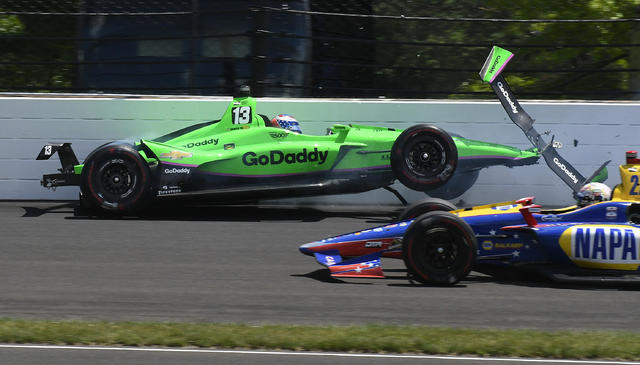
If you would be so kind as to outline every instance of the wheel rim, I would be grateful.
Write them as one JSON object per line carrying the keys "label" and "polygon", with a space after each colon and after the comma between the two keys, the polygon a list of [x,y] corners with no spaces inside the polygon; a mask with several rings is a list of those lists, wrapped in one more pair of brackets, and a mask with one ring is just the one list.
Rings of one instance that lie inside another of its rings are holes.
{"label": "wheel rim", "polygon": [[444,227],[438,227],[428,230],[425,234],[425,239],[426,245],[423,258],[424,264],[437,271],[447,271],[453,267],[458,263],[461,252],[460,247],[461,244],[460,239],[452,235],[448,229]]}
{"label": "wheel rim", "polygon": [[422,141],[414,144],[409,148],[406,157],[406,162],[409,169],[417,175],[428,176],[435,175],[443,168],[445,157],[444,148],[436,141],[429,141],[431,142]]}
{"label": "wheel rim", "polygon": [[134,175],[129,166],[123,163],[112,163],[105,167],[102,172],[100,181],[105,191],[110,194],[118,196],[122,196],[131,191],[135,183]]}

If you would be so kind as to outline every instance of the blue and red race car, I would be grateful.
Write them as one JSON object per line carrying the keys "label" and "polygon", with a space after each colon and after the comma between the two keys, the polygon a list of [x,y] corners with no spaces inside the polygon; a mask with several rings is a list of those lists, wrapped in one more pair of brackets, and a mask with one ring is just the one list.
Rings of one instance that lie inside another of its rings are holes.
{"label": "blue and red race car", "polygon": [[[472,268],[516,266],[534,270],[559,281],[640,282],[640,160],[634,151],[628,151],[626,164],[619,166],[621,181],[610,195],[585,206],[572,206],[561,209],[543,209],[529,198],[457,210],[445,201],[431,200],[410,208],[399,222],[304,244],[299,249],[304,254],[315,256],[318,262],[328,267],[333,277],[385,277],[381,265],[381,257],[402,258],[407,268],[409,279],[428,284],[451,285],[464,278]],[[481,72],[483,79],[491,84],[514,123],[521,127],[529,139],[539,150],[552,170],[580,196],[583,187],[597,177],[606,174],[605,164],[589,178],[585,178],[557,153],[551,142],[547,145],[533,127],[533,121],[521,107],[500,73],[512,56],[508,51],[494,47]]]}

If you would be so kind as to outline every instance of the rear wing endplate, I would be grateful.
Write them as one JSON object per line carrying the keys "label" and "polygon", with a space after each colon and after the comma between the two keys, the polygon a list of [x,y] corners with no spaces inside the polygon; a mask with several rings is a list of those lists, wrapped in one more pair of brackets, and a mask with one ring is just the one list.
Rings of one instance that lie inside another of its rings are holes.
{"label": "rear wing endplate", "polygon": [[78,160],[74,152],[71,147],[71,143],[62,143],[60,144],[47,144],[43,146],[40,152],[36,158],[36,160],[47,160],[54,155],[58,153],[62,167],[60,172],[65,173],[74,173],[74,166],[79,164]]}
{"label": "rear wing endplate", "polygon": [[59,144],[45,144],[35,160],[47,160],[57,153],[58,153],[62,168],[59,169],[60,173],[56,174],[49,174],[43,175],[41,182],[41,186],[54,189],[59,186],[75,186],[80,185],[80,175],[75,173],[74,167],[79,164],[78,160],[71,147],[71,143],[63,143]]}
{"label": "rear wing endplate", "polygon": [[519,103],[504,77],[502,73],[507,64],[513,57],[512,53],[494,45],[479,74],[482,80],[489,83],[512,121],[521,128],[534,147],[538,149],[553,172],[561,179],[576,193],[586,184],[592,181],[602,182],[608,177],[606,166],[610,161],[604,163],[587,179],[558,153],[553,144],[553,137],[548,144],[533,126],[535,120],[529,116]]}

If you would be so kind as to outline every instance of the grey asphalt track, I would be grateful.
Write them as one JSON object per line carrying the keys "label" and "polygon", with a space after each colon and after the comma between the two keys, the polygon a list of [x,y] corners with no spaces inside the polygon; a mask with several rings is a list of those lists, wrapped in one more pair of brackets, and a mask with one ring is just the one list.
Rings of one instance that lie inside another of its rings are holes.
{"label": "grey asphalt track", "polygon": [[383,260],[388,278],[334,280],[310,257],[301,255],[297,249],[301,243],[388,222],[388,218],[373,209],[362,212],[340,208],[327,210],[262,207],[223,207],[182,210],[166,209],[143,219],[87,219],[74,217],[70,205],[59,202],[0,202],[0,317],[59,319],[321,324],[353,324],[376,323],[488,328],[588,329],[637,330],[640,326],[640,291],[635,288],[610,288],[560,285],[536,281],[511,281],[474,273],[455,287],[433,287],[413,286],[405,279],[401,260]]}

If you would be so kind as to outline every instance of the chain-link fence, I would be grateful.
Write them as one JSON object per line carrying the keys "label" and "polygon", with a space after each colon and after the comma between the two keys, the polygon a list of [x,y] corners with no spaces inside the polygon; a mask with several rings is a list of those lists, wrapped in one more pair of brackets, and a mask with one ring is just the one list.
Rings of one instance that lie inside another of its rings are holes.
{"label": "chain-link fence", "polygon": [[517,8],[507,0],[411,1],[407,0],[133,0],[124,2],[112,0],[4,0],[0,5],[0,92],[42,92],[231,95],[239,85],[250,84],[255,96],[391,97],[400,98],[487,97],[489,90],[479,82],[477,73],[490,47],[497,44],[515,52],[517,58],[509,67],[510,81],[519,95],[539,98],[634,99],[640,88],[640,25],[634,0],[615,5],[585,7],[582,1],[555,2],[532,0]]}

